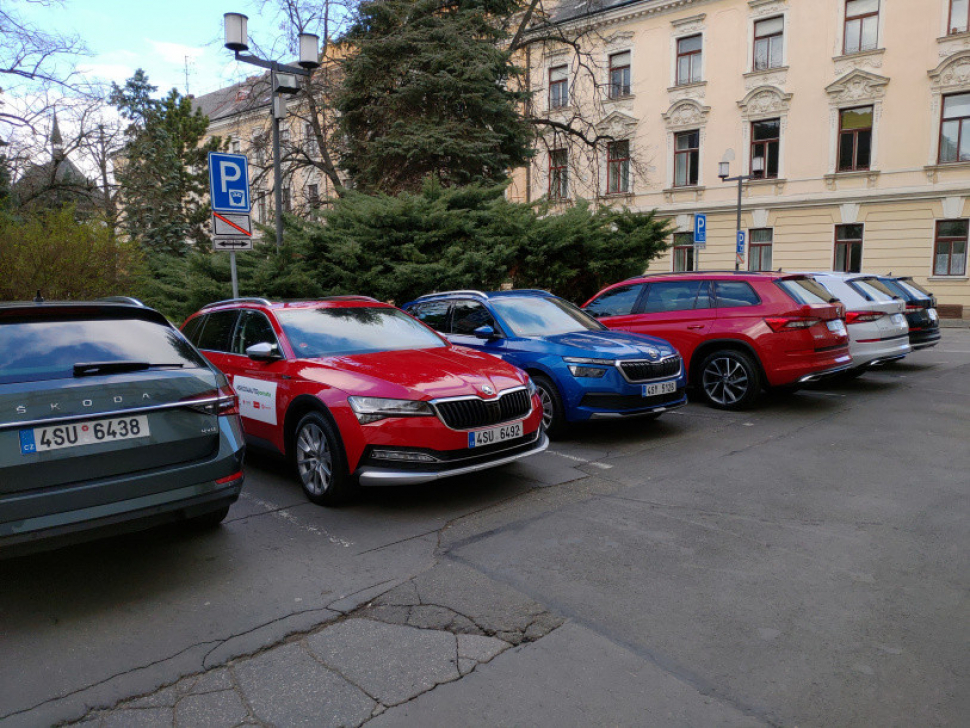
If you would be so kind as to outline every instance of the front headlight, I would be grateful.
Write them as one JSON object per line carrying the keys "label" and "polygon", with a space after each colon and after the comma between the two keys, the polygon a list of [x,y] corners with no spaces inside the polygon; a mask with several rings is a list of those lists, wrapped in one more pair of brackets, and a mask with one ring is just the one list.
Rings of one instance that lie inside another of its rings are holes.
{"label": "front headlight", "polygon": [[[564,357],[563,360],[574,377],[597,378],[601,378],[605,376],[607,369],[600,367],[607,367],[614,366],[616,360],[592,358]],[[597,366],[584,366],[586,365],[599,365]]]}
{"label": "front headlight", "polygon": [[355,413],[359,422],[363,424],[377,421],[381,419],[393,417],[434,416],[434,412],[428,402],[408,400],[359,396],[349,396],[348,402]]}

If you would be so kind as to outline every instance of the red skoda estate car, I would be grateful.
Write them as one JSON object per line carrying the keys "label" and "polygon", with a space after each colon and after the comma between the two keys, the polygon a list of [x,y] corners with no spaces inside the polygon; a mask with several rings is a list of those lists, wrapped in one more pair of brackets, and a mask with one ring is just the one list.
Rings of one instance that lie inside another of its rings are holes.
{"label": "red skoda estate car", "polygon": [[682,354],[688,374],[688,383],[712,406],[724,409],[743,409],[753,405],[764,387],[792,387],[846,370],[851,364],[842,304],[815,281],[803,275],[772,273],[699,272],[650,275],[631,279],[606,288],[585,304],[584,309],[610,328],[655,336],[668,340]]}
{"label": "red skoda estate car", "polygon": [[549,441],[541,429],[542,409],[531,380],[523,371],[494,357],[455,345],[398,309],[366,297],[345,296],[301,303],[272,303],[263,299],[237,299],[209,305],[186,320],[182,331],[231,382],[237,394],[246,440],[253,445],[289,458],[310,501],[333,506],[349,498],[358,485],[413,484],[489,468],[544,450]]}

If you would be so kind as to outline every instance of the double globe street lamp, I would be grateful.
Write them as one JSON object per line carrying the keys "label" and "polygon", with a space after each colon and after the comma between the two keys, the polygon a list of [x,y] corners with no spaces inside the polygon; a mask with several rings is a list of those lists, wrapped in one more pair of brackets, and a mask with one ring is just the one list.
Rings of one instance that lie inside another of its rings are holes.
{"label": "double globe street lamp", "polygon": [[[735,177],[730,177],[730,161],[723,161],[719,163],[719,171],[718,175],[723,182],[738,182],[736,242],[741,243],[742,227],[742,205],[743,183],[749,180],[762,178],[765,170],[765,157],[752,157],[751,175],[739,175]],[[742,250],[739,246],[735,264],[735,272],[740,270]]]}
{"label": "double globe street lamp", "polygon": [[276,236],[277,248],[282,245],[283,228],[282,211],[282,183],[280,137],[280,120],[286,116],[286,96],[300,91],[298,76],[309,77],[319,65],[319,35],[301,32],[298,36],[299,54],[298,67],[267,60],[245,53],[249,49],[247,24],[248,16],[237,13],[224,13],[225,47],[234,52],[235,60],[270,70],[273,157]]}

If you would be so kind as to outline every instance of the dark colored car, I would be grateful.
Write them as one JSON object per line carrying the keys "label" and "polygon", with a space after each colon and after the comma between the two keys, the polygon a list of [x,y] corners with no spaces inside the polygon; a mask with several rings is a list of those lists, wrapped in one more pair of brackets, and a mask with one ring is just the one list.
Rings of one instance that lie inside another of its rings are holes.
{"label": "dark colored car", "polygon": [[906,307],[905,313],[909,329],[909,339],[912,350],[929,348],[939,343],[941,336],[938,314],[936,308],[937,302],[935,296],[917,283],[910,277],[899,277],[883,276],[878,278],[888,292],[904,300]]}
{"label": "dark colored car", "polygon": [[493,468],[545,450],[549,442],[541,428],[542,411],[533,385],[522,371],[490,356],[452,345],[447,340],[395,307],[361,296],[339,296],[316,301],[282,303],[259,299],[238,299],[211,304],[185,321],[183,331],[215,366],[228,375],[239,398],[242,421],[249,444],[288,458],[309,500],[322,505],[336,505],[353,496],[358,486],[416,484]]}
{"label": "dark colored car", "polygon": [[119,531],[136,530],[169,520],[188,520],[200,525],[218,525],[241,492],[244,446],[236,399],[224,379],[160,313],[136,303],[95,302],[87,303],[0,303],[0,496],[0,549],[5,555]]}
{"label": "dark colored car", "polygon": [[495,292],[455,291],[427,295],[404,305],[406,311],[447,336],[452,343],[473,348],[509,361],[531,375],[542,400],[544,426],[551,437],[561,432],[567,423],[610,418],[655,417],[686,404],[685,379],[681,358],[668,342],[651,337],[612,331],[570,303],[542,290],[512,290]]}
{"label": "dark colored car", "polygon": [[847,370],[851,364],[843,305],[815,281],[805,275],[764,272],[697,272],[650,275],[631,279],[606,288],[585,304],[584,309],[610,328],[656,336],[667,340],[678,350],[686,363],[688,383],[712,406],[725,409],[742,409],[753,405],[765,387],[793,387]]}

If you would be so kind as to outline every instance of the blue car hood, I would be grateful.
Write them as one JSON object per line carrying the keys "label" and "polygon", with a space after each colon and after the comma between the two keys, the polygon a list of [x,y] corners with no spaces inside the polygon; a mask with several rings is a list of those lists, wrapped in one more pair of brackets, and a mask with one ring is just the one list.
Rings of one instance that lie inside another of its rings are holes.
{"label": "blue car hood", "polygon": [[646,358],[644,350],[649,346],[659,350],[662,356],[676,354],[675,350],[667,341],[654,337],[609,330],[611,331],[593,331],[573,332],[542,337],[546,342],[569,348],[568,356],[579,356],[591,358]]}

